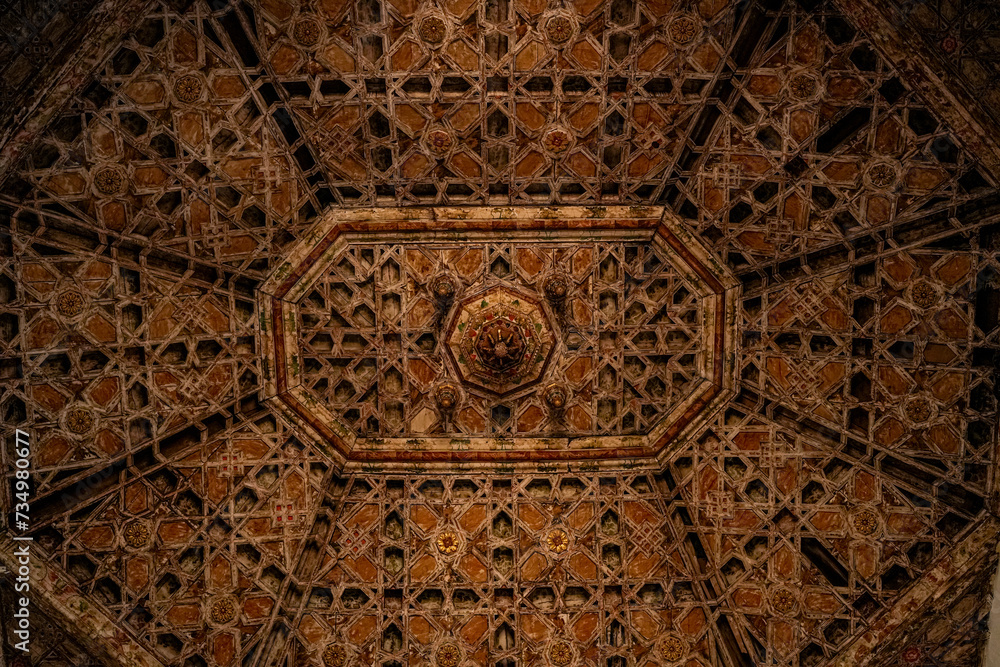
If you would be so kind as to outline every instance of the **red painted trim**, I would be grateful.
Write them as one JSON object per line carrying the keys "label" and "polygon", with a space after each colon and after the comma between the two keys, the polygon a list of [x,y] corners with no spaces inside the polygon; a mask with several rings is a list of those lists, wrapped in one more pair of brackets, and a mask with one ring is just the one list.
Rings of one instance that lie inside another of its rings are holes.
{"label": "red painted trim", "polygon": [[479,462],[502,463],[508,462],[596,460],[642,458],[652,458],[651,453],[645,448],[615,448],[574,451],[575,452],[541,450],[516,452],[502,451],[463,451],[403,452],[366,450],[352,453],[350,461],[395,462]]}
{"label": "red painted trim", "polygon": [[350,458],[350,450],[342,439],[331,429],[323,422],[316,418],[314,414],[308,411],[295,397],[288,393],[284,392],[278,396],[280,400],[301,418],[318,431],[324,439],[332,445],[346,458]]}
{"label": "red painted trim", "polygon": [[284,297],[294,284],[298,282],[308,269],[312,267],[333,243],[341,233],[341,227],[338,225],[331,229],[327,234],[312,250],[301,263],[299,263],[288,277],[281,284],[276,292],[275,297],[280,299]]}
{"label": "red painted trim", "polygon": [[721,387],[723,381],[725,354],[725,330],[724,332],[726,309],[726,292],[724,291],[719,294],[719,302],[716,312],[716,323],[713,345],[716,356],[713,377],[714,382]]}
{"label": "red painted trim", "polygon": [[712,399],[721,391],[721,387],[713,383],[697,398],[681,416],[670,425],[653,447],[654,455],[661,451],[689,424],[700,414]]}
{"label": "red painted trim", "polygon": [[719,293],[724,292],[724,286],[715,276],[666,226],[661,224],[657,229],[657,234],[679,255],[684,259],[687,264],[691,266],[702,279],[707,282],[714,292]]}

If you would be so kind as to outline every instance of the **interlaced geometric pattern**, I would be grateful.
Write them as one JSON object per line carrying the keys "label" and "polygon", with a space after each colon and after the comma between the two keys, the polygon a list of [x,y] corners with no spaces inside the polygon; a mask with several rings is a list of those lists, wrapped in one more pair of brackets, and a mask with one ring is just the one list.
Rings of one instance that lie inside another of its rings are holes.
{"label": "interlaced geometric pattern", "polygon": [[997,120],[1000,98],[989,82],[995,80],[1000,72],[1000,61],[990,44],[1000,36],[1000,14],[996,5],[986,0],[962,0],[941,5],[923,0],[892,0],[892,20],[905,34],[919,36],[926,52],[933,54],[944,69],[971,94],[978,96],[983,100],[982,111]]}
{"label": "interlaced geometric pattern", "polygon": [[[567,642],[578,664],[628,664],[638,654],[646,665],[664,661],[660,640],[666,636],[681,638],[682,658],[708,659],[710,636],[707,611],[690,569],[692,557],[677,538],[683,531],[663,481],[643,473],[589,478],[572,475],[532,476],[526,479],[481,476],[353,478],[339,482],[337,510],[323,516],[324,534],[314,535],[319,552],[311,558],[318,566],[303,581],[305,588],[292,604],[296,610],[287,644],[296,660],[316,660],[330,644],[346,647],[351,659],[378,664],[432,663],[443,645],[456,644],[464,657],[475,664],[542,664],[552,644]],[[441,550],[438,539],[443,533],[457,537],[457,550]],[[567,535],[568,545],[553,548],[552,533]]]}
{"label": "interlaced geometric pattern", "polygon": [[0,4],[0,22],[3,26],[3,39],[0,44],[0,112],[6,118],[23,117],[27,107],[31,107],[38,79],[51,75],[52,69],[63,64],[74,55],[73,46],[93,24],[89,25],[93,11],[99,3],[95,0],[7,0]]}
{"label": "interlaced geometric pattern", "polygon": [[[692,381],[700,376],[703,329],[698,296],[683,275],[652,246],[621,243],[523,243],[500,243],[351,246],[339,255],[299,308],[304,384],[330,405],[344,423],[367,435],[386,436],[424,434],[641,434],[657,423],[669,406],[689,391]],[[450,310],[440,308],[431,290],[433,277],[443,274],[453,275],[468,294],[493,284],[520,287],[544,301],[542,278],[555,270],[565,270],[573,283],[567,297],[552,314],[559,338],[555,363],[549,367],[541,383],[560,383],[572,389],[572,397],[563,411],[553,415],[537,388],[502,398],[483,392],[475,393],[452,420],[439,419],[432,388],[454,376],[445,362],[443,332]]]}
{"label": "interlaced geometric pattern", "polygon": [[[860,0],[579,0],[563,3],[522,0],[210,0],[15,2],[0,2],[0,117],[0,503],[7,518],[0,561],[10,568],[16,427],[32,434],[32,558],[47,576],[33,588],[31,665],[122,662],[192,667],[337,665],[685,667],[871,665],[961,667],[981,661],[998,540],[996,467],[1000,344],[1000,208],[990,137],[997,116],[996,6],[984,1]],[[573,239],[490,228],[474,243],[432,230],[415,244],[369,236],[348,243],[293,308],[302,383],[358,437],[402,442],[485,440],[484,457],[520,437],[537,438],[537,456],[517,470],[410,465],[390,471],[364,462],[340,470],[318,440],[267,396],[271,342],[260,290],[324,216],[349,212],[372,223],[420,217],[429,206],[497,211],[578,206],[592,212]],[[725,356],[737,378],[725,402],[653,460],[556,461],[548,439],[641,438],[701,375],[699,353],[712,338],[690,275],[671,267],[656,244],[589,237],[602,210],[659,207],[738,281]],[[558,352],[544,367],[547,380],[507,395],[469,390],[451,372],[444,333],[451,320],[430,287],[441,274],[455,277],[458,291],[496,285],[539,297]],[[552,270],[573,277],[563,309],[551,306],[541,281]],[[447,381],[459,386],[458,410],[443,413],[433,390]],[[564,409],[542,403],[549,383],[569,388]],[[907,43],[888,44],[873,8]],[[5,625],[0,650],[14,663],[13,638]],[[926,60],[941,77],[923,82],[915,75]]]}
{"label": "interlaced geometric pattern", "polygon": [[[544,3],[473,0],[440,8],[403,2],[335,3],[300,8],[266,6],[255,17],[266,59],[283,83],[270,94],[282,99],[316,149],[329,184],[329,196],[339,205],[369,205],[377,201],[411,204],[559,201],[569,203],[607,198],[626,201],[654,200],[663,187],[664,175],[682,153],[703,101],[712,95],[712,76],[722,60],[732,33],[732,19],[722,3],[702,3],[698,14],[690,15],[671,3],[581,2],[566,10]],[[311,19],[323,27],[316,42],[307,46],[295,36],[296,27]],[[424,34],[432,21],[440,22],[441,37]],[[569,34],[551,36],[560,18]]]}

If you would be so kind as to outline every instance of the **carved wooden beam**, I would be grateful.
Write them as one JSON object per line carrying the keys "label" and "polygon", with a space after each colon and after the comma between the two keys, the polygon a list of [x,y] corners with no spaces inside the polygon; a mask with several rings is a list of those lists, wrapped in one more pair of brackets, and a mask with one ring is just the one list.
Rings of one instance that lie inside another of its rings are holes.
{"label": "carved wooden beam", "polygon": [[831,665],[831,667],[858,667],[868,664],[877,656],[879,648],[887,645],[921,616],[934,601],[947,594],[950,589],[980,563],[985,552],[996,548],[997,537],[1000,532],[1000,523],[995,517],[990,517],[936,563],[932,569],[924,574],[897,603],[850,644]]}
{"label": "carved wooden beam", "polygon": [[[119,628],[114,621],[102,613],[100,607],[91,603],[66,574],[44,562],[33,547],[28,547],[32,550],[28,577],[31,592],[20,593],[51,615],[53,620],[70,632],[74,639],[89,652],[109,665],[120,665],[124,667],[161,667],[163,663]],[[26,541],[16,541],[6,534],[0,534],[0,563],[6,565],[14,577],[18,577],[20,564],[16,550],[33,543]],[[30,641],[40,641],[39,637],[32,637]]]}
{"label": "carved wooden beam", "polygon": [[30,102],[23,107],[17,115],[0,127],[0,184],[4,181],[14,167],[32,146],[35,140],[66,104],[72,95],[84,85],[92,73],[109,54],[120,45],[122,39],[147,12],[153,0],[101,0],[85,20],[78,34],[87,37],[80,41],[79,48],[56,67],[50,70],[43,68],[35,84]]}
{"label": "carved wooden beam", "polygon": [[940,56],[932,51],[924,40],[914,36],[908,27],[905,14],[892,3],[881,0],[834,0],[834,4],[852,21],[893,64],[910,87],[919,92],[939,116],[946,121],[968,149],[980,158],[984,167],[995,177],[1000,178],[1000,129],[981,106],[979,99],[964,83],[948,72]]}

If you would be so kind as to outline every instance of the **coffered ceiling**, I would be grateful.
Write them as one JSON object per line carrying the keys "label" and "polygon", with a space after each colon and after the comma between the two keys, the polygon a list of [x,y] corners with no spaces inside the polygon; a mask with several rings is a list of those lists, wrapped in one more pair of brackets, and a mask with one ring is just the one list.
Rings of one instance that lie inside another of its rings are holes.
{"label": "coffered ceiling", "polygon": [[[20,664],[488,666],[971,665],[982,656],[998,539],[996,496],[997,351],[1000,346],[1000,147],[994,93],[997,9],[977,0],[611,0],[444,0],[435,3],[406,0],[18,0],[3,6],[0,180],[0,428],[28,430],[33,442],[33,592],[40,632]],[[3,507],[12,510],[13,452],[5,444]],[[0,540],[0,559],[11,563],[13,529]]]}

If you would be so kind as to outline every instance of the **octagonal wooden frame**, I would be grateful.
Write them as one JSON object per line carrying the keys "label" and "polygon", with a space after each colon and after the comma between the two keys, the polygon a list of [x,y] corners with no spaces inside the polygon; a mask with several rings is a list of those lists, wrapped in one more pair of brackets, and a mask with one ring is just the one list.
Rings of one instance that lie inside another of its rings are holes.
{"label": "octagonal wooden frame", "polygon": [[[681,443],[689,440],[733,394],[735,385],[736,301],[740,287],[725,265],[710,254],[703,244],[664,207],[491,207],[356,209],[328,211],[306,234],[258,290],[257,301],[265,371],[262,399],[272,402],[287,419],[305,430],[336,465],[368,471],[451,469],[547,469],[565,467],[589,470],[647,467],[658,468]],[[567,437],[462,438],[434,436],[417,438],[370,438],[358,436],[338,420],[335,414],[302,385],[295,309],[336,256],[351,243],[404,243],[418,239],[479,240],[495,239],[596,240],[655,243],[696,288],[705,306],[702,316],[706,342],[701,379],[647,435]]]}

